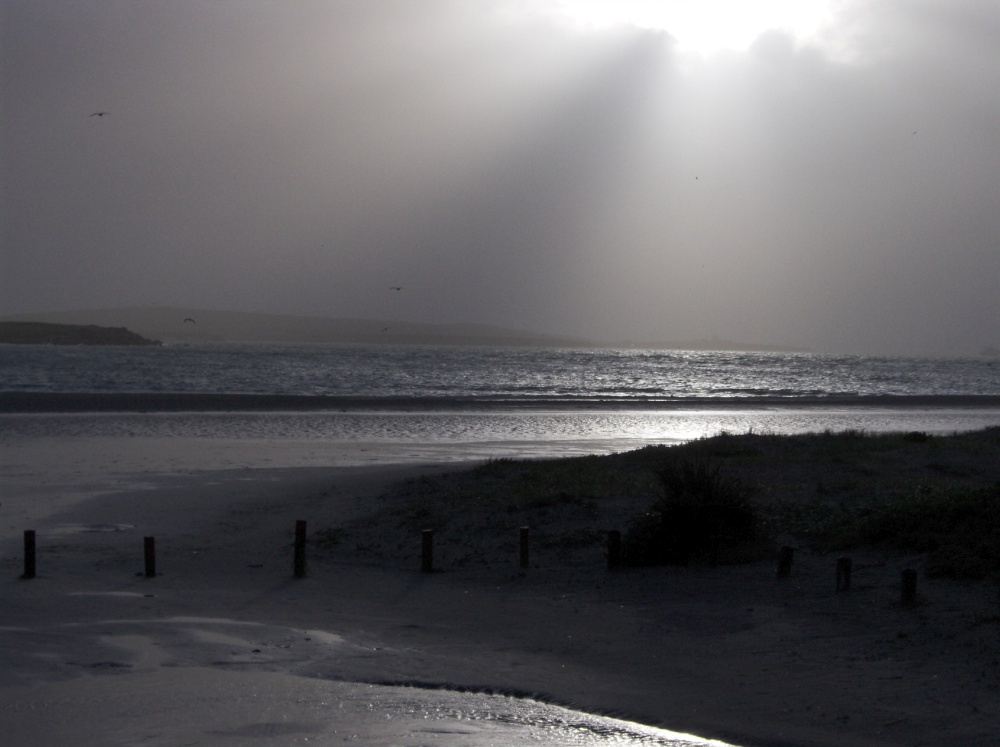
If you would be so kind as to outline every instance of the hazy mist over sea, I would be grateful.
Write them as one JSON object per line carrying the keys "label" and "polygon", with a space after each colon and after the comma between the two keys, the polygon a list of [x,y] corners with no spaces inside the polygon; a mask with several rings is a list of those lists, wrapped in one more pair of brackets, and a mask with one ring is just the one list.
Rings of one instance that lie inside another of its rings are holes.
{"label": "hazy mist over sea", "polygon": [[0,76],[4,125],[0,133],[0,317],[70,310],[159,307],[276,314],[397,324],[484,325],[559,338],[627,343],[717,341],[822,352],[962,356],[1000,347],[1000,216],[999,212],[1000,6],[991,0],[732,2],[497,0],[350,1],[133,3],[8,0],[0,6]]}

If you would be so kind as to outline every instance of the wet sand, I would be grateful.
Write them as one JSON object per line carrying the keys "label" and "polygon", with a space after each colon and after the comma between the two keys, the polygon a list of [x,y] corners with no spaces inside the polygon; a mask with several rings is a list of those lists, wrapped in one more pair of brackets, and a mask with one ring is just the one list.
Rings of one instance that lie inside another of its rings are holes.
{"label": "wet sand", "polygon": [[[104,734],[86,719],[100,717],[153,744],[168,744],[181,724],[205,744],[222,744],[238,735],[270,744],[339,743],[345,735],[315,713],[296,716],[290,703],[335,697],[332,690],[316,692],[314,683],[355,682],[536,694],[545,700],[743,745],[992,745],[1000,719],[1000,638],[996,589],[987,584],[920,578],[920,604],[911,608],[899,604],[899,573],[923,560],[872,549],[854,553],[854,589],[843,595],[833,589],[833,557],[799,552],[791,578],[778,580],[772,560],[737,566],[609,571],[601,552],[560,563],[542,556],[526,571],[502,553],[479,564],[462,563],[442,536],[437,573],[419,572],[419,537],[398,527],[397,517],[408,500],[405,479],[457,469],[455,465],[324,467],[278,445],[240,443],[243,459],[223,470],[201,442],[174,441],[171,451],[66,439],[47,464],[6,443],[0,467],[6,497],[35,485],[29,501],[0,502],[3,521],[0,631],[9,657],[0,674],[4,702],[0,723],[7,731],[37,721],[62,734]],[[147,701],[126,699],[116,710],[114,694],[172,681],[170,693],[185,689],[184,672],[192,693],[220,699],[194,709],[190,699],[165,700],[179,709],[171,716],[143,714]],[[307,578],[292,578],[293,530],[298,519],[309,520],[310,544]],[[38,578],[21,581],[20,532],[29,523],[38,531]],[[157,577],[143,577],[142,537],[156,536]],[[423,736],[423,744],[478,744],[460,731]],[[397,553],[371,553],[365,546],[396,544]],[[344,542],[323,529],[352,527]],[[213,722],[232,705],[242,718]],[[265,453],[271,467],[252,466]]]}

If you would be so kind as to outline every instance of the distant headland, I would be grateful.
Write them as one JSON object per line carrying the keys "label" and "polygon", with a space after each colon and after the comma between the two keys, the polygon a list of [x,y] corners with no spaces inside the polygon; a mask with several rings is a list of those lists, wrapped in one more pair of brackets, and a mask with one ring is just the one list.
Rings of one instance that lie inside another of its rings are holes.
{"label": "distant headland", "polygon": [[161,345],[159,341],[148,339],[124,327],[104,327],[91,324],[87,325],[37,322],[0,321],[0,343],[15,344],[80,345],[138,346]]}
{"label": "distant headland", "polygon": [[751,352],[810,352],[801,348],[715,339],[674,342],[597,340],[577,337],[553,335],[483,324],[437,324],[369,319],[352,319],[199,309],[184,307],[134,307],[25,314],[4,317],[7,321],[86,325],[117,328],[126,327],[140,335],[169,344],[185,344],[220,342],[433,345],[588,348],[615,348],[681,350],[721,350]]}

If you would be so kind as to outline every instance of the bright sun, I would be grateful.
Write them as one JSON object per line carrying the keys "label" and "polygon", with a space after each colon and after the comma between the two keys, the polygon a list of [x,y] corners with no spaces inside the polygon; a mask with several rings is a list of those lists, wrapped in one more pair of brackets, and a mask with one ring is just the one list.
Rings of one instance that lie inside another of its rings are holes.
{"label": "bright sun", "polygon": [[707,54],[724,49],[743,50],[763,32],[773,29],[789,32],[798,38],[809,36],[817,31],[828,15],[830,0],[560,0],[554,4],[556,13],[580,25],[601,28],[624,24],[666,31],[675,38],[682,49]]}

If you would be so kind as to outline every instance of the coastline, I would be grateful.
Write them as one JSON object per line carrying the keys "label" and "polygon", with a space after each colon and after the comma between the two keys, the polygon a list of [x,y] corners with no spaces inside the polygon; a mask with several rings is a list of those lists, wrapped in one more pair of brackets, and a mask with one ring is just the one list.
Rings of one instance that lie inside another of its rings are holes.
{"label": "coastline", "polygon": [[[20,581],[16,532],[3,539],[4,604],[0,632],[19,654],[2,674],[9,702],[56,692],[71,700],[151,681],[169,671],[175,686],[197,688],[213,672],[236,678],[228,686],[262,687],[275,672],[316,682],[360,682],[538,694],[554,702],[716,738],[746,747],[892,746],[948,743],[986,746],[1000,720],[997,631],[995,590],[983,583],[920,578],[921,603],[913,609],[898,604],[899,570],[923,562],[923,557],[870,548],[855,553],[856,588],[847,596],[834,592],[831,555],[799,553],[792,578],[778,582],[771,559],[739,566],[608,571],[601,553],[561,560],[543,555],[525,572],[501,546],[487,564],[461,562],[443,534],[439,572],[420,574],[416,534],[411,547],[397,519],[412,499],[412,485],[447,470],[446,480],[459,479],[468,465],[174,469],[176,455],[154,454],[141,465],[123,452],[118,475],[95,475],[96,461],[67,465],[62,481],[38,486],[37,500],[78,487],[80,499],[39,520],[39,579]],[[295,520],[308,518],[313,539],[307,579],[291,579],[291,536]],[[156,579],[141,579],[141,537],[155,533],[163,555]],[[349,526],[349,540],[321,548],[322,529]],[[145,716],[123,711],[119,726],[135,727]],[[4,709],[0,726],[24,724],[22,716]],[[146,482],[112,487],[127,473]],[[493,536],[490,526],[479,526],[468,538]],[[392,551],[382,556],[358,548],[377,545]],[[49,716],[58,724],[60,710],[53,704]],[[313,631],[306,642],[293,631]]]}

